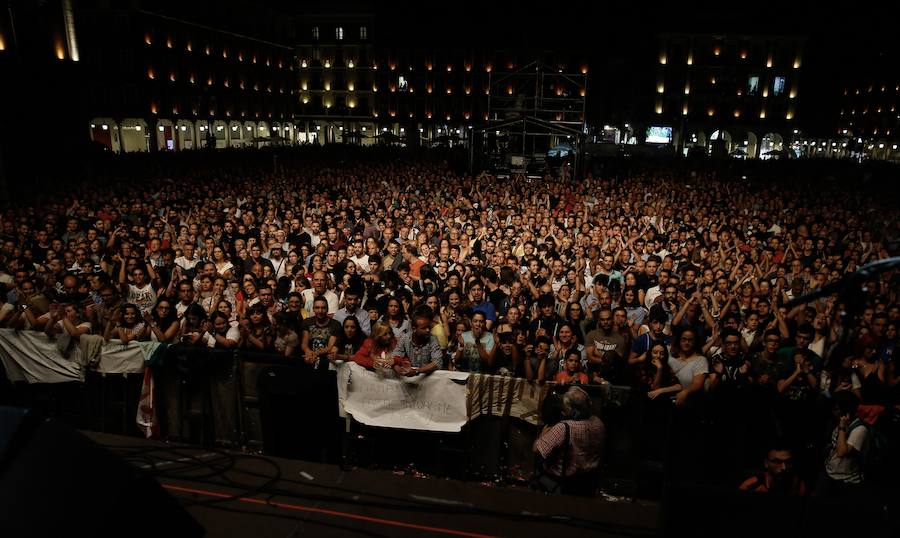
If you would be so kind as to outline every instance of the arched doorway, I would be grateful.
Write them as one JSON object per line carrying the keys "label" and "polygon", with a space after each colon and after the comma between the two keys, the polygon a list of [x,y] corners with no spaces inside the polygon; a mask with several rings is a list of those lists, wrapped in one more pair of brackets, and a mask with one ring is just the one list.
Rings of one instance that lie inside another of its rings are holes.
{"label": "arched doorway", "polygon": [[154,136],[156,136],[157,148],[158,151],[174,151],[178,149],[177,144],[177,129],[171,120],[161,119],[157,123],[157,127]]}
{"label": "arched doorway", "polygon": [[227,147],[227,125],[225,121],[219,120],[214,120],[211,131],[215,141],[215,148],[220,149]]}
{"label": "arched doorway", "polygon": [[228,143],[229,147],[239,148],[243,146],[244,134],[245,132],[242,123],[238,121],[232,121],[228,124],[226,132],[228,136]]}
{"label": "arched doorway", "polygon": [[783,139],[781,135],[777,133],[766,133],[763,137],[760,146],[760,153],[759,158],[763,160],[779,156],[784,148],[783,145]]}
{"label": "arched doorway", "polygon": [[196,124],[197,128],[197,136],[198,148],[214,148],[218,147],[219,141],[218,136],[224,136],[220,130],[217,137],[216,126],[221,126],[221,122],[214,120],[197,120]]}
{"label": "arched doorway", "polygon": [[118,135],[118,124],[112,118],[104,117],[96,117],[91,120],[90,125],[90,139],[95,143],[106,147],[109,151],[116,152],[120,152],[120,143]]}
{"label": "arched doorway", "polygon": [[177,150],[194,149],[196,146],[194,124],[188,120],[178,120],[176,124],[175,142],[175,146]]}
{"label": "arched doorway", "polygon": [[138,152],[148,152],[150,147],[149,139],[150,135],[147,124],[143,119],[137,118],[127,118],[122,121],[119,127],[119,131],[121,138],[121,152],[125,153]]}
{"label": "arched doorway", "polygon": [[[267,138],[271,137],[271,129],[268,123],[264,121],[259,121],[257,127],[257,137],[262,138]],[[266,143],[261,143],[260,146],[261,147],[268,144]]]}
{"label": "arched doorway", "polygon": [[260,136],[258,133],[257,123],[252,121],[246,121],[243,125],[242,139],[244,146],[255,146],[254,139]]}
{"label": "arched doorway", "polygon": [[752,132],[746,132],[746,139],[747,143],[745,147],[748,159],[758,158],[759,142],[758,137]]}
{"label": "arched doorway", "polygon": [[708,148],[709,155],[719,157],[725,157],[733,150],[733,141],[732,136],[728,131],[722,130],[715,130],[709,139],[710,142]]}

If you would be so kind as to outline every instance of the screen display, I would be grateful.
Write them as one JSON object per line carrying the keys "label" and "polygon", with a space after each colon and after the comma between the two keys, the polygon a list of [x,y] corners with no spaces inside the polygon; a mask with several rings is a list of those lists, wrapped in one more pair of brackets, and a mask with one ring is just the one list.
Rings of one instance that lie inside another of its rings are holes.
{"label": "screen display", "polygon": [[773,92],[775,96],[781,95],[784,91],[785,81],[785,77],[775,77],[773,87]]}
{"label": "screen display", "polygon": [[672,142],[672,128],[668,127],[650,126],[646,132],[646,142],[653,144],[667,144]]}

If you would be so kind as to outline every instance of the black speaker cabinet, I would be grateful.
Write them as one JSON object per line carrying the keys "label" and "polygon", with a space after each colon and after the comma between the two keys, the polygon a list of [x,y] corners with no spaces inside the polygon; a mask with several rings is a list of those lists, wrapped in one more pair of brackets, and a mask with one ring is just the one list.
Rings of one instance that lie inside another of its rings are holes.
{"label": "black speaker cabinet", "polygon": [[204,529],[150,476],[143,476],[132,466],[71,428],[52,420],[46,420],[25,409],[0,407],[0,536],[19,537],[81,536],[98,537],[204,536]]}

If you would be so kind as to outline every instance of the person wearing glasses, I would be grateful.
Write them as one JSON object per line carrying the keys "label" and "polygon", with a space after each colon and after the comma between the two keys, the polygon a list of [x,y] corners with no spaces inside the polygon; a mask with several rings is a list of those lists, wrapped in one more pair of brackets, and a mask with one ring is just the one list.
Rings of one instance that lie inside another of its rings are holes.
{"label": "person wearing glasses", "polygon": [[745,388],[749,383],[750,364],[741,348],[741,334],[734,328],[724,328],[721,333],[722,347],[719,353],[713,356],[711,360],[712,370],[710,374],[710,390],[734,395],[735,391],[739,391]]}
{"label": "person wearing glasses", "polygon": [[157,303],[151,312],[146,312],[142,315],[148,328],[148,333],[150,340],[165,343],[174,343],[178,335],[180,326],[176,314],[173,302],[164,297],[159,299]]}
{"label": "person wearing glasses", "polygon": [[792,450],[783,443],[772,444],[763,461],[763,468],[761,472],[743,481],[739,487],[740,490],[755,493],[769,493],[797,497],[805,496],[807,492],[806,484],[795,474],[794,460]]}
{"label": "person wearing glasses", "polygon": [[772,393],[777,390],[777,382],[782,369],[782,361],[777,353],[782,341],[779,331],[774,329],[769,329],[764,332],[763,339],[763,349],[752,356],[750,360],[751,364],[750,374],[751,380],[754,386]]}

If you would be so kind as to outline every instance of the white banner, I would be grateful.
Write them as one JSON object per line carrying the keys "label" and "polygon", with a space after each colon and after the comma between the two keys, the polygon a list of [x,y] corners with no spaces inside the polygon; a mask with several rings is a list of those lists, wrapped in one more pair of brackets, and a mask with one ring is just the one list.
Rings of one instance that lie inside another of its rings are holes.
{"label": "white banner", "polygon": [[341,410],[363,424],[370,426],[458,433],[467,421],[466,398],[468,373],[439,370],[430,374],[411,377],[399,377],[391,371],[383,377],[350,361],[340,366],[338,373],[338,390]]}
{"label": "white banner", "polygon": [[107,374],[122,374],[143,373],[144,369],[144,360],[145,358],[140,345],[136,340],[123,345],[120,340],[113,339],[102,345],[100,360],[96,371]]}
{"label": "white banner", "polygon": [[80,350],[75,347],[67,359],[58,348],[57,341],[46,336],[43,332],[33,331],[17,331],[13,329],[0,329],[0,359],[11,381],[26,381],[30,383],[58,383],[84,380],[80,359]]}
{"label": "white banner", "polygon": [[[63,346],[65,339],[50,338],[42,332],[34,331],[18,331],[11,329],[0,329],[0,360],[11,382],[46,383],[58,383],[84,380],[84,372],[82,352],[80,345]],[[144,368],[144,356],[139,343],[134,342],[124,345],[117,339],[102,344],[99,363],[96,368],[98,372],[110,374],[141,373]],[[68,347],[68,356],[64,355],[61,349]]]}

